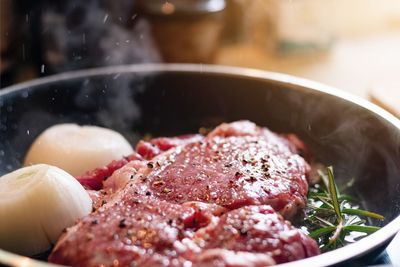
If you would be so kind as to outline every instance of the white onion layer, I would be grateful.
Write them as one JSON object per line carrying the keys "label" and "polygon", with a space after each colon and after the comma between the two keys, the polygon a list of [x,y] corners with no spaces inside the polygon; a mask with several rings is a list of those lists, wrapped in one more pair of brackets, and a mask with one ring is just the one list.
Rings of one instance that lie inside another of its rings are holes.
{"label": "white onion layer", "polygon": [[86,191],[76,179],[66,172],[56,167],[42,164],[22,168],[0,177],[0,248],[24,255],[33,255],[47,250],[56,242],[63,230],[67,227],[71,226],[80,218],[90,213],[92,209],[92,201]]}
{"label": "white onion layer", "polygon": [[74,176],[83,174],[89,170],[106,165],[113,160],[116,160],[133,153],[132,147],[122,135],[115,131],[97,126],[81,126],[74,124],[59,124],[49,128],[39,135],[30,148],[25,159],[25,165],[44,163],[59,167]]}

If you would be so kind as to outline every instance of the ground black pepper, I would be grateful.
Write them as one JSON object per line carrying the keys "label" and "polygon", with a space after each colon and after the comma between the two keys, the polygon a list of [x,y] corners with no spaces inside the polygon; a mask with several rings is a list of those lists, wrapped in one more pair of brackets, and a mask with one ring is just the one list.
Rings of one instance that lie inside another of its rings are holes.
{"label": "ground black pepper", "polygon": [[126,219],[122,219],[122,221],[121,219],[118,226],[121,228],[123,228],[127,226],[126,223]]}

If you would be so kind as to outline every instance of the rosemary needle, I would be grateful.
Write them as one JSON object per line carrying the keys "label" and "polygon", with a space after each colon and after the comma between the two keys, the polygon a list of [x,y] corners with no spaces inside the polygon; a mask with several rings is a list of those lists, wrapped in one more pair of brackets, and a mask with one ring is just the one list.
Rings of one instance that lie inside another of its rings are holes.
{"label": "rosemary needle", "polygon": [[322,183],[318,184],[311,188],[308,197],[308,201],[305,220],[309,231],[309,235],[317,241],[322,251],[326,251],[332,249],[342,246],[348,243],[348,237],[357,232],[358,236],[372,233],[380,229],[379,227],[365,225],[365,221],[364,217],[375,218],[373,219],[385,220],[382,215],[372,212],[360,209],[354,204],[354,200],[350,197],[340,193],[336,184],[332,167],[327,167],[326,173],[319,172]]}

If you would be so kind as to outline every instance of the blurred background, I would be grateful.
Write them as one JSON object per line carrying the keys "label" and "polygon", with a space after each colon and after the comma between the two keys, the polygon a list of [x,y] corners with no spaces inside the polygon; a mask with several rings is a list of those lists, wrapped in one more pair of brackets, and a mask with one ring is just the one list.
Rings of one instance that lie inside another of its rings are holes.
{"label": "blurred background", "polygon": [[393,112],[400,115],[400,108],[395,104],[400,103],[400,0],[183,0],[121,0],[117,1],[95,0],[66,0],[62,1],[40,0],[35,1],[15,0],[0,0],[0,87],[48,75],[86,68],[148,62],[184,62],[241,66],[286,73],[318,81],[373,100]]}

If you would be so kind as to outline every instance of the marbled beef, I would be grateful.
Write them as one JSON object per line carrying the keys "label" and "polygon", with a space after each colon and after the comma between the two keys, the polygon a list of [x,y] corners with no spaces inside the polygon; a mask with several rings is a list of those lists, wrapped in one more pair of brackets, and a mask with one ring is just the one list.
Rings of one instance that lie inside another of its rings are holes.
{"label": "marbled beef", "polygon": [[230,209],[234,209],[248,205],[268,204],[287,218],[291,218],[297,211],[305,206],[308,188],[307,177],[309,170],[309,166],[303,158],[297,154],[296,146],[287,139],[247,121],[241,121],[228,124],[222,124],[204,138],[195,142],[189,142],[184,145],[177,146],[155,157],[147,164],[148,168],[138,172],[137,177],[138,182],[144,184],[147,191],[157,198],[176,203],[183,203],[189,201],[198,201],[217,204]]}
{"label": "marbled beef", "polygon": [[309,165],[298,153],[306,148],[299,139],[292,135],[284,137],[246,121],[220,125],[206,136],[195,135],[172,138],[159,138],[137,144],[137,152],[142,156],[118,165],[126,165],[110,174],[103,172],[90,172],[84,181],[89,185],[91,177],[96,179],[96,186],[102,188],[97,195],[97,209],[68,230],[59,240],[49,258],[50,262],[75,266],[259,266],[265,266],[310,257],[319,253],[316,242],[284,220],[292,218],[305,204],[308,187],[307,180]]}

